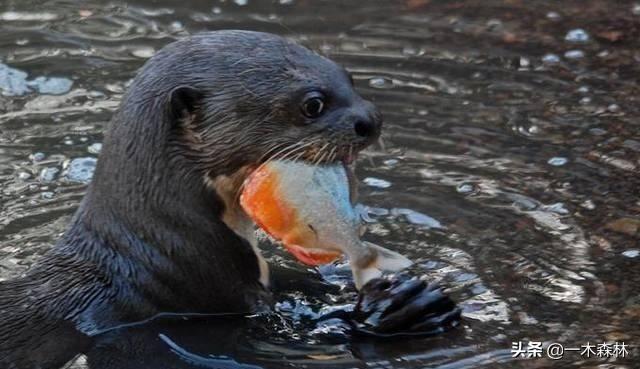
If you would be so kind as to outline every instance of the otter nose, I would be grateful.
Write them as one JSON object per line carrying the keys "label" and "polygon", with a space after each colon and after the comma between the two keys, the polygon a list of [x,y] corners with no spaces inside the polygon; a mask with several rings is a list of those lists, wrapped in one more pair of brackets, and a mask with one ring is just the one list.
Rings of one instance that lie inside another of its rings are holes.
{"label": "otter nose", "polygon": [[379,136],[381,132],[382,122],[381,115],[375,107],[375,106],[367,101],[365,103],[365,107],[359,116],[355,121],[353,128],[357,136],[367,139],[375,139]]}

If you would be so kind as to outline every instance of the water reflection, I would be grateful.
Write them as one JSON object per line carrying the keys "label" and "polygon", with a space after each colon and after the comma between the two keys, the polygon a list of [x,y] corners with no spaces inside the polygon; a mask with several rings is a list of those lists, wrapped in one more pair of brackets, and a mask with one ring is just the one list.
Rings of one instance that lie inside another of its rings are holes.
{"label": "water reflection", "polygon": [[[509,358],[510,343],[525,338],[579,345],[587,341],[630,340],[640,337],[640,271],[638,264],[640,163],[638,86],[640,19],[634,2],[577,1],[528,3],[519,1],[373,1],[360,4],[300,1],[190,1],[187,8],[166,1],[84,2],[55,1],[39,4],[28,1],[8,1],[0,19],[0,280],[18,276],[58,238],[78,204],[98,154],[103,130],[135,70],[164,44],[193,32],[224,28],[256,29],[287,35],[344,64],[353,74],[358,89],[383,109],[387,124],[382,146],[368,151],[359,164],[360,190],[371,241],[395,248],[417,261],[416,272],[445,284],[462,304],[467,320],[459,335],[394,342],[369,342],[333,347],[319,341],[303,320],[329,306],[354,302],[343,264],[321,269],[322,277],[339,290],[313,295],[293,291],[280,297],[280,313],[288,319],[275,337],[271,331],[255,334],[261,325],[213,323],[202,328],[202,334],[238,337],[238,349],[188,339],[198,324],[185,325],[181,334],[169,335],[155,324],[143,333],[164,344],[163,358],[183,363],[194,354],[223,366],[233,362],[265,366],[417,368],[440,365],[444,367],[501,367]],[[269,262],[300,272],[305,271],[281,251],[263,242]],[[563,364],[581,367],[580,355],[567,356]],[[507,363],[511,366],[553,365],[544,361]],[[85,367],[95,353],[78,359],[75,367]],[[115,357],[116,341],[101,348]]]}

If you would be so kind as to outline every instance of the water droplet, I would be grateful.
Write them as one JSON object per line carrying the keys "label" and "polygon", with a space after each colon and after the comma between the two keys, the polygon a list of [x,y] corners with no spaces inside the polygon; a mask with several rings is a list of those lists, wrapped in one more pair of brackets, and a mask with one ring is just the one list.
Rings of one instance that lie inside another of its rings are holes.
{"label": "water droplet", "polygon": [[416,48],[408,46],[405,46],[402,51],[403,54],[405,55],[414,56],[418,54],[419,52]]}
{"label": "water droplet", "polygon": [[369,85],[372,87],[382,89],[392,88],[393,86],[393,81],[390,79],[382,77],[374,77],[369,80]]}
{"label": "water droplet", "polygon": [[221,14],[222,11],[220,7],[213,7],[212,10],[213,13],[216,14]]}
{"label": "water droplet", "polygon": [[623,252],[622,253],[623,256],[630,258],[635,258],[639,256],[640,256],[640,250],[636,249],[631,249]]}
{"label": "water droplet", "polygon": [[503,24],[501,20],[497,19],[491,19],[487,21],[487,28],[491,31],[495,31],[499,30],[503,28]]}
{"label": "water droplet", "polygon": [[568,161],[568,159],[563,157],[554,157],[548,160],[548,164],[552,165],[553,166],[561,166],[565,165]]}
{"label": "water droplet", "polygon": [[591,199],[588,199],[581,203],[580,206],[588,210],[594,210],[596,207],[594,203]]}
{"label": "water droplet", "polygon": [[459,185],[458,185],[456,189],[458,193],[466,194],[471,193],[474,191],[474,185],[469,183],[464,183]]}
{"label": "water droplet", "polygon": [[155,54],[155,49],[151,47],[138,47],[140,48],[133,49],[131,52],[132,55],[139,58],[147,59],[151,57]]}
{"label": "water droplet", "polygon": [[391,183],[385,180],[377,178],[372,177],[368,177],[363,180],[363,182],[367,185],[372,187],[383,188],[389,188],[391,185]]}
{"label": "water droplet", "polygon": [[545,63],[550,64],[557,63],[560,61],[560,57],[558,55],[554,54],[547,54],[543,56],[542,61]]}
{"label": "water droplet", "polygon": [[44,199],[52,199],[54,197],[54,193],[50,191],[46,191],[41,193],[41,197]]}
{"label": "water droplet", "polygon": [[592,102],[592,98],[590,97],[584,97],[579,100],[579,104],[583,105],[587,105],[591,103]]}
{"label": "water droplet", "polygon": [[67,139],[63,141],[64,144],[68,146],[70,146],[74,144],[74,143],[71,139]]}
{"label": "water droplet", "polygon": [[579,59],[584,57],[584,52],[581,50],[570,50],[566,52],[565,51],[564,57],[568,59]]}
{"label": "water droplet", "polygon": [[565,37],[565,40],[569,42],[578,43],[583,43],[589,41],[589,37],[590,38],[588,34],[585,30],[581,29],[573,29],[568,32]]}
{"label": "water droplet", "polygon": [[520,57],[519,62],[520,67],[523,68],[528,68],[530,65],[530,60],[528,58],[524,57]]}
{"label": "water droplet", "polygon": [[179,21],[175,21],[170,24],[169,28],[174,32],[180,31],[184,29],[184,25],[180,22]]}
{"label": "water droplet", "polygon": [[244,6],[248,4],[248,0],[233,0],[234,3],[239,6]]}
{"label": "water droplet", "polygon": [[559,13],[555,12],[551,11],[553,12],[548,12],[546,15],[547,18],[551,20],[558,20],[562,17],[561,16]]}
{"label": "water droplet", "polygon": [[43,153],[41,152],[37,152],[33,154],[31,154],[29,158],[34,162],[39,162],[45,159],[46,157],[47,156]]}
{"label": "water droplet", "polygon": [[88,152],[92,154],[96,154],[96,155],[100,153],[102,149],[102,143],[94,143],[87,148]]}
{"label": "water droplet", "polygon": [[579,87],[577,91],[580,93],[584,94],[589,92],[590,90],[588,86],[583,86]]}
{"label": "water droplet", "polygon": [[18,173],[18,178],[21,180],[25,181],[31,178],[31,174],[27,172],[22,172]]}
{"label": "water droplet", "polygon": [[441,223],[437,220],[429,216],[411,209],[401,208],[397,208],[392,210],[392,214],[397,215],[402,215],[406,218],[409,223],[416,225],[425,226],[429,228],[435,228],[440,229],[444,228]]}
{"label": "water droplet", "polygon": [[394,166],[399,163],[397,159],[387,159],[389,160],[385,160],[383,163],[388,166]]}
{"label": "water droplet", "polygon": [[610,104],[607,108],[607,110],[613,113],[616,113],[621,111],[620,106],[614,103],[615,104]]}
{"label": "water droplet", "polygon": [[49,168],[44,168],[40,173],[39,180],[44,183],[48,183],[54,181],[56,178],[60,170],[58,168],[54,167],[47,167]]}

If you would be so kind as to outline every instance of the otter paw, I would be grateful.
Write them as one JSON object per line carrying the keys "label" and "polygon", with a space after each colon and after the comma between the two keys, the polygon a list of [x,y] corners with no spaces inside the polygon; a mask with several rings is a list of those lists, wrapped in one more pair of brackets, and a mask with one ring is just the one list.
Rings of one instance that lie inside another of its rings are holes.
{"label": "otter paw", "polygon": [[429,284],[419,279],[400,276],[389,280],[380,278],[372,280],[361,289],[356,307],[351,316],[356,333],[379,336],[418,335],[432,335],[446,331],[459,324],[461,317],[461,310],[448,296],[443,293],[441,288],[434,284]]}

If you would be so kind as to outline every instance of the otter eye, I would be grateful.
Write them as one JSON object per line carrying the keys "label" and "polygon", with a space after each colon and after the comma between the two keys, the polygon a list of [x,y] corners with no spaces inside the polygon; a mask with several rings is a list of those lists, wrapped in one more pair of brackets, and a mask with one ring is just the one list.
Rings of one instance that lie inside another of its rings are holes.
{"label": "otter eye", "polygon": [[325,106],[325,102],[323,94],[318,93],[312,93],[305,99],[301,107],[302,112],[306,117],[311,118],[316,118],[323,114]]}

